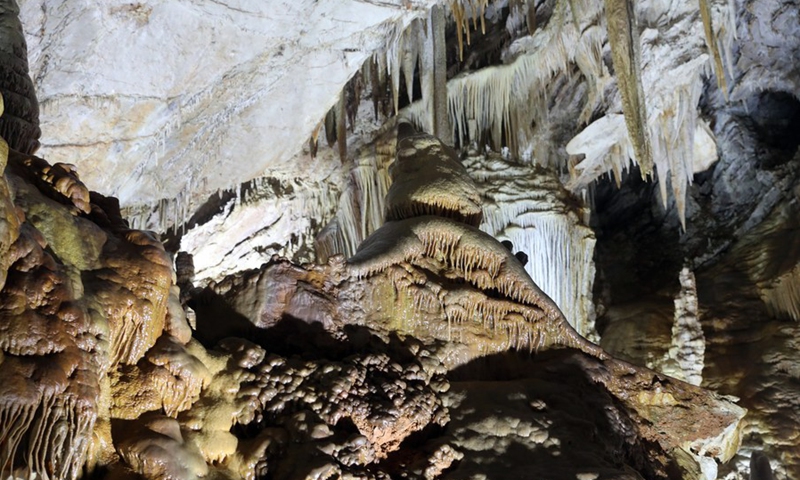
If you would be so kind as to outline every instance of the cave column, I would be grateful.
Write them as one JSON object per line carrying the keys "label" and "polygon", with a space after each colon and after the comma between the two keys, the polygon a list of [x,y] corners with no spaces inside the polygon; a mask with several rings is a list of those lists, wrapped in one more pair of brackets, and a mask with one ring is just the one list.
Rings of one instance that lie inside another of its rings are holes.
{"label": "cave column", "polygon": [[428,28],[428,41],[432,43],[432,49],[427,51],[433,53],[433,75],[434,81],[432,103],[432,117],[433,135],[441,139],[443,143],[452,146],[453,142],[452,128],[450,124],[448,112],[447,77],[447,60],[445,35],[446,19],[444,10],[441,5],[436,5],[432,8]]}

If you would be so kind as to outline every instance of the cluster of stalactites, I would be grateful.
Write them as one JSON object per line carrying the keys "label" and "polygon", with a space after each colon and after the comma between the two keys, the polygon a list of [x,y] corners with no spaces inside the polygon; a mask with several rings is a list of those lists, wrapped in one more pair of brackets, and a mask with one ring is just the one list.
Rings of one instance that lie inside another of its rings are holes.
{"label": "cluster of stalactites", "polygon": [[385,200],[391,181],[388,168],[394,158],[395,152],[396,136],[392,133],[379,136],[373,147],[354,155],[348,181],[340,197],[337,211],[333,220],[327,224],[317,236],[314,242],[317,260],[323,263],[336,254],[347,256],[353,255],[361,242],[382,225],[385,219]]}
{"label": "cluster of stalactites", "polygon": [[[625,15],[608,16],[608,29],[618,84],[621,93],[624,116],[608,113],[588,126],[566,145],[569,155],[585,155],[585,159],[571,168],[570,188],[575,191],[584,188],[605,172],[613,172],[618,185],[622,174],[633,160],[644,176],[657,172],[662,202],[666,208],[670,188],[680,221],[685,226],[685,198],[694,173],[704,170],[717,159],[716,146],[710,130],[699,117],[698,106],[704,86],[704,78],[709,76],[713,64],[721,94],[727,96],[726,72],[722,65],[726,62],[731,71],[730,60],[723,62],[722,51],[729,58],[735,30],[735,20],[723,7],[717,11],[719,22],[713,25],[710,4],[702,1],[699,8],[694,3],[650,4],[639,7],[640,13],[649,18],[667,18],[669,28],[647,29],[640,36],[635,25],[635,13],[624,0],[608,0],[607,9],[616,9],[631,17],[628,24],[619,20]],[[670,75],[663,75],[652,66],[657,65],[670,71]],[[643,71],[637,58],[644,55],[646,64]],[[705,45],[700,39],[701,31],[705,31]],[[646,45],[644,52],[639,52],[640,42]],[[668,4],[676,11],[666,11]],[[641,83],[647,95],[642,96]]]}
{"label": "cluster of stalactites", "polygon": [[[496,149],[507,146],[514,156],[522,157],[529,146],[537,144],[536,131],[532,124],[543,125],[547,123],[549,98],[547,92],[554,78],[567,73],[576,65],[590,84],[590,95],[581,117],[588,119],[602,96],[603,78],[608,75],[603,64],[602,47],[605,39],[599,26],[601,11],[596,3],[584,0],[557,3],[548,25],[510,47],[508,55],[511,60],[504,64],[487,67],[480,70],[464,72],[447,82],[448,113],[457,144],[464,146],[486,137]],[[402,115],[424,130],[429,112],[426,102],[416,102],[403,110]],[[543,164],[551,163],[550,145],[542,145],[534,159]],[[534,30],[530,22],[535,22],[535,9],[530,1],[527,5],[529,32]],[[574,24],[576,18],[580,19],[583,28],[577,29]],[[571,3],[581,14],[577,17],[572,14]]]}
{"label": "cluster of stalactites", "polygon": [[[420,98],[426,105],[426,116],[421,121],[424,130],[433,133],[449,144],[452,133],[447,113],[447,100],[445,28],[448,20],[441,5],[434,5],[426,18],[417,18],[411,21],[406,28],[398,29],[390,36],[384,48],[370,57],[346,84],[325,117],[313,131],[309,142],[311,154],[316,156],[320,134],[324,131],[328,147],[336,145],[342,164],[348,160],[347,134],[354,130],[361,101],[369,95],[373,104],[373,112],[376,122],[398,113],[401,105],[401,76],[403,80],[408,104]],[[464,31],[469,38],[469,17],[476,26],[479,18],[483,29],[484,13],[488,0],[459,0],[451,2],[451,11],[458,25],[459,51],[464,47],[460,41]],[[420,89],[415,88],[415,76],[419,76]]]}
{"label": "cluster of stalactites", "polygon": [[526,253],[531,261],[525,265],[526,271],[541,289],[552,298],[578,332],[591,339],[594,334],[592,291],[595,272],[593,257],[595,241],[594,234],[581,220],[584,212],[574,207],[569,194],[561,184],[556,174],[549,169],[515,164],[502,159],[499,154],[482,156],[469,156],[464,162],[482,193],[484,220],[480,228],[494,237],[511,241],[514,247]]}
{"label": "cluster of stalactites", "polygon": [[481,33],[485,33],[485,19],[484,14],[489,1],[487,0],[453,0],[450,4],[452,13],[455,20],[459,55],[459,59],[463,60],[463,45],[465,37],[467,45],[471,44],[470,31],[470,20],[472,20],[472,28],[477,31],[479,21]]}
{"label": "cluster of stalactites", "polygon": [[[652,176],[658,171],[663,203],[667,203],[667,184],[671,185],[681,222],[685,223],[684,200],[693,172],[694,140],[701,76],[709,75],[707,65],[713,65],[719,90],[727,97],[725,64],[731,71],[729,55],[735,28],[732,17],[721,8],[716,12],[723,21],[715,23],[711,4],[705,0],[696,5],[682,7],[696,10],[691,22],[701,22],[709,55],[700,50],[689,52],[689,60],[672,66],[677,82],[677,93],[670,98],[660,96],[660,90],[652,87],[653,78],[643,81],[640,32],[633,3],[629,0],[607,0],[604,5],[580,0],[558,3],[548,24],[539,30],[535,29],[535,9],[527,4],[530,36],[510,47],[508,63],[462,74],[450,80],[447,86],[450,121],[454,128],[458,144],[463,145],[488,137],[495,148],[507,146],[513,155],[547,165],[565,161],[548,142],[548,105],[552,99],[546,93],[556,76],[568,74],[576,65],[586,80],[589,94],[578,123],[585,124],[603,101],[604,90],[612,80],[602,59],[603,44],[610,44],[623,113],[625,138],[611,151],[592,162],[598,165],[591,182],[601,174],[613,170],[618,179],[631,160],[638,164],[643,177]],[[404,116],[427,131],[428,103],[415,102],[403,111]],[[484,12],[479,0],[473,8],[467,7],[470,13]],[[462,12],[455,16],[468,24],[471,16]],[[639,6],[639,10],[662,7]],[[607,27],[605,33],[602,28],[603,16]],[[519,9],[518,1],[512,7]]]}

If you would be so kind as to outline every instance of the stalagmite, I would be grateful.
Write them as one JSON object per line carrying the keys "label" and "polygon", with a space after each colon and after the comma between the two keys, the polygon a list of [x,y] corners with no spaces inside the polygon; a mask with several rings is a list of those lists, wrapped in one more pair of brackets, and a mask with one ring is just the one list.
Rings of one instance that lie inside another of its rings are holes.
{"label": "stalagmite", "polygon": [[3,0],[0,4],[0,94],[2,94],[4,105],[4,113],[0,119],[0,136],[6,140],[12,149],[22,153],[30,154],[35,153],[38,148],[41,131],[39,127],[39,105],[35,95],[33,83],[29,75],[27,48],[22,26],[19,19],[20,10],[15,0]]}
{"label": "stalagmite", "polygon": [[653,154],[651,149],[647,110],[642,82],[639,31],[632,0],[605,0],[605,16],[607,25],[609,42],[611,46],[614,67],[621,97],[628,132],[636,159],[640,166],[643,179],[653,173]]}
{"label": "stalagmite", "polygon": [[[104,327],[83,308],[68,305],[75,300],[66,273],[42,247],[44,240],[34,229],[27,225],[15,244],[13,255],[18,261],[12,268],[15,274],[2,291],[0,323],[0,348],[3,366],[0,381],[5,387],[0,392],[0,473],[24,476],[43,475],[59,480],[70,480],[76,478],[86,459],[87,450],[97,414],[96,402],[100,394],[99,377],[107,361],[107,345],[101,338]],[[42,295],[31,298],[25,292],[32,287],[42,289]]]}
{"label": "stalagmite", "polygon": [[681,370],[673,375],[693,385],[700,385],[702,381],[702,372],[704,364],[705,340],[699,318],[699,312],[695,277],[692,271],[685,267],[681,270],[679,278],[681,286],[681,291],[675,299],[675,317],[672,329],[672,342],[669,353],[670,357],[676,360]]}
{"label": "stalagmite", "polygon": [[477,189],[464,168],[457,160],[455,151],[445,145],[437,138],[429,135],[417,133],[409,123],[400,123],[398,135],[397,159],[390,171],[393,178],[393,182],[386,198],[387,210],[387,220],[396,220],[428,214],[449,217],[476,226],[480,223],[481,216],[480,197]]}
{"label": "stalagmite", "polygon": [[[394,182],[387,196],[388,222],[361,244],[357,253],[348,260],[348,265],[360,276],[368,277],[391,269],[392,265],[408,262],[413,266],[420,262],[438,275],[455,275],[466,280],[479,290],[495,290],[510,301],[530,305],[510,316],[509,309],[497,305],[487,312],[486,307],[495,304],[478,293],[463,298],[468,300],[454,302],[459,308],[453,309],[453,297],[449,295],[433,303],[454,312],[448,321],[459,320],[459,311],[474,311],[465,318],[472,318],[477,312],[485,323],[508,333],[511,344],[534,349],[542,345],[563,344],[585,349],[593,354],[598,354],[596,347],[587,342],[570,327],[557,307],[530,279],[512,253],[503,246],[472,227],[480,222],[481,214],[480,198],[477,188],[452,153],[434,137],[416,133],[410,125],[401,122],[398,128],[397,159],[392,171]],[[434,263],[426,264],[424,258],[430,258]]]}
{"label": "stalagmite", "polygon": [[[502,338],[505,348],[537,350],[556,345],[578,349],[606,363],[595,378],[642,416],[658,423],[663,409],[687,400],[692,395],[705,395],[687,386],[672,386],[670,382],[608,357],[606,353],[576,333],[552,300],[545,295],[527,275],[518,261],[504,245],[470,226],[445,218],[424,215],[389,222],[367,239],[346,265],[358,279],[371,279],[377,289],[388,275],[388,285],[395,292],[405,292],[412,298],[396,295],[401,304],[391,309],[392,297],[380,301],[375,313],[385,310],[406,312],[402,304],[410,301],[414,309],[423,309],[427,318],[445,317],[447,325],[436,326],[412,320],[398,327],[422,337],[430,335],[453,342],[454,324],[461,338],[477,323],[486,331],[493,331],[494,340],[482,340],[482,347],[466,346],[472,355],[482,355],[500,347],[496,342]],[[731,426],[717,437],[717,433],[707,437],[687,421],[693,415],[683,415],[677,424],[657,427],[670,438],[661,440],[664,447],[684,445],[696,452],[704,452],[713,447],[723,460],[731,457],[738,441],[738,424],[745,411],[710,396],[705,402]],[[467,281],[458,287],[431,288],[426,280],[431,278]],[[398,156],[403,155],[404,135],[399,133]],[[454,354],[452,361],[464,362],[463,354]],[[639,391],[635,399],[628,396],[630,391]]]}
{"label": "stalagmite", "polygon": [[[6,177],[0,175],[0,290],[4,287],[9,267],[13,264],[13,259],[10,254],[13,246],[19,235],[19,231],[21,222],[12,200],[11,193]],[[8,144],[4,140],[0,140],[0,167],[4,172],[7,162],[9,150]],[[3,107],[2,97],[0,97],[0,115],[2,115]]]}

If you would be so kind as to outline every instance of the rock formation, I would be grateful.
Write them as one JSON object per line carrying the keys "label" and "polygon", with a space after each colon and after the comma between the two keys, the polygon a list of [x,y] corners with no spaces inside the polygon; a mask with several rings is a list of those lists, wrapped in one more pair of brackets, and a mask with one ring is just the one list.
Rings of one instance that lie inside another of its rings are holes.
{"label": "rock formation", "polygon": [[[0,294],[3,392],[0,407],[0,462],[4,476],[72,479],[82,476],[165,478],[434,478],[496,469],[477,460],[482,455],[509,455],[509,444],[519,445],[538,455],[562,455],[557,467],[566,477],[588,471],[625,477],[632,474],[616,465],[628,462],[643,475],[665,478],[683,456],[728,460],[737,450],[742,409],[715,394],[614,359],[575,332],[552,301],[540,291],[506,247],[474,226],[480,217],[479,193],[452,151],[434,138],[401,125],[394,183],[389,192],[390,219],[361,245],[352,258],[332,257],[326,265],[297,265],[276,257],[257,272],[223,281],[211,289],[193,288],[190,260],[181,256],[180,280],[162,246],[147,233],[127,228],[114,201],[87,191],[72,168],[6,148],[7,215],[11,239],[6,281]],[[553,396],[553,378],[516,372],[524,380],[489,385],[514,414],[497,418],[476,377],[470,377],[474,362],[503,362],[502,355],[516,350],[524,367],[562,372],[567,396],[600,392],[601,399],[568,407],[566,419],[547,412],[565,410]],[[613,409],[607,424],[596,425],[598,435],[611,435],[625,446],[622,453],[593,444],[598,460],[572,460],[559,437],[577,438],[580,409]],[[196,315],[196,331],[188,325],[176,283]],[[560,346],[552,356],[529,355]],[[452,385],[448,378],[468,378]]]}
{"label": "rock formation", "polygon": [[798,217],[800,54],[796,0],[669,1],[429,0],[246,1],[164,0],[90,6],[71,0],[0,1],[0,92],[3,96],[0,211],[0,473],[11,478],[580,478],[800,478],[797,343],[800,312]]}

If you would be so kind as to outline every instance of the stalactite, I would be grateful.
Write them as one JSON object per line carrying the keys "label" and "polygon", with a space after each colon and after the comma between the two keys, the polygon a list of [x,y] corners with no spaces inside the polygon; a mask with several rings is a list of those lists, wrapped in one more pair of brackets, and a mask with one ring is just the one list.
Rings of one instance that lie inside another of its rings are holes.
{"label": "stalactite", "polygon": [[419,20],[414,20],[403,34],[405,38],[403,51],[401,53],[402,57],[400,63],[405,81],[406,93],[409,103],[414,102],[414,78],[417,72],[417,66],[420,53],[420,43],[424,38],[424,33],[421,27]]}
{"label": "stalactite", "polygon": [[318,150],[318,139],[320,131],[323,127],[323,122],[320,122],[315,128],[309,140],[309,150],[312,158],[316,157]]}
{"label": "stalactite", "polygon": [[775,316],[783,314],[788,314],[792,319],[800,321],[800,264],[766,285],[759,285],[759,291],[770,313]]}
{"label": "stalactite", "polygon": [[325,130],[327,145],[331,148],[336,143],[337,135],[338,130],[336,125],[337,121],[337,111],[338,101],[335,106],[329,110],[324,119]]}
{"label": "stalactite", "polygon": [[[351,132],[354,130],[357,118],[358,110],[361,100],[362,93],[364,86],[364,76],[360,70],[350,79],[345,88],[346,96],[344,92],[346,104],[345,106],[347,121]],[[366,63],[362,68],[362,70],[366,67]]]}
{"label": "stalactite", "polygon": [[347,114],[346,91],[342,91],[339,98],[336,108],[336,138],[338,145],[338,151],[340,160],[342,164],[346,164],[347,160]]}
{"label": "stalactite", "polygon": [[535,0],[525,0],[526,16],[526,22],[528,30],[528,35],[534,35],[537,29],[536,12]]}
{"label": "stalactite", "polygon": [[433,79],[430,93],[433,113],[432,129],[434,136],[439,137],[446,145],[453,145],[452,128],[448,113],[447,61],[445,35],[446,21],[443,9],[439,6],[434,6],[431,11],[431,15],[429,23],[429,33],[432,43],[432,50],[431,54],[433,58],[432,66],[433,72]]}
{"label": "stalactite", "polygon": [[373,56],[369,62],[369,74],[371,93],[371,98],[373,103],[374,115],[376,119],[380,119],[380,114],[384,113],[380,107],[385,91],[385,86],[380,77],[379,70],[380,68],[378,62],[377,56]]}
{"label": "stalactite", "polygon": [[462,26],[464,22],[463,15],[464,15],[463,10],[457,0],[453,0],[451,3],[451,11],[454,17],[456,26],[456,31],[458,47],[459,57],[459,61],[463,61],[463,39]]}
{"label": "stalactite", "polygon": [[570,10],[573,23],[576,30],[580,31],[581,27],[578,14],[578,10],[574,0],[568,0]]}
{"label": "stalactite", "polygon": [[391,84],[391,91],[395,116],[399,112],[399,103],[400,77],[402,61],[402,57],[405,43],[405,32],[400,32],[393,37],[386,54],[389,74],[389,80]]}
{"label": "stalactite", "polygon": [[641,76],[641,61],[639,32],[634,9],[633,0],[604,0],[609,42],[611,46],[613,62],[622,102],[627,128],[637,163],[639,164],[643,179],[652,174],[653,168],[653,155],[650,142],[650,135],[647,125],[648,118]]}
{"label": "stalactite", "polygon": [[706,43],[712,55],[717,82],[718,87],[727,102],[728,94],[727,83],[723,63],[718,44],[717,37],[714,32],[713,23],[709,0],[699,0],[699,9],[703,24]]}
{"label": "stalactite", "polygon": [[582,34],[582,38],[596,37],[592,40],[582,41],[577,45],[575,56],[575,62],[585,78],[588,91],[588,97],[578,119],[578,125],[586,125],[602,101],[603,94],[606,84],[610,81],[610,77],[605,70],[603,59],[602,47],[605,34],[600,27],[595,25],[587,27]]}
{"label": "stalactite", "polygon": [[[420,118],[422,131],[435,132],[437,128],[436,117],[436,99],[441,97],[442,92],[437,89],[441,88],[436,82],[438,78],[436,67],[437,56],[436,45],[436,23],[443,14],[440,7],[434,6],[430,12],[420,50],[420,81],[422,92],[422,103],[424,103],[424,118]],[[445,102],[445,116],[446,114],[446,90],[444,94]]]}

